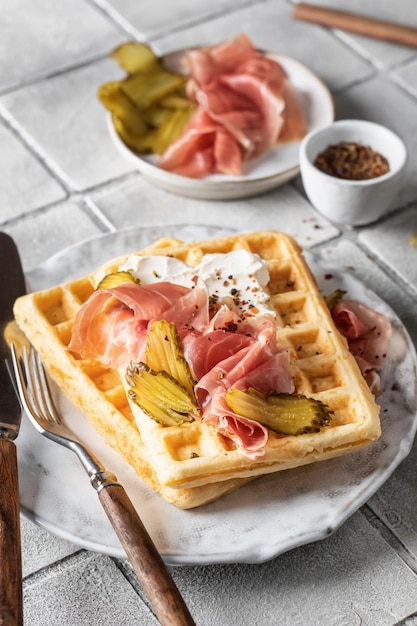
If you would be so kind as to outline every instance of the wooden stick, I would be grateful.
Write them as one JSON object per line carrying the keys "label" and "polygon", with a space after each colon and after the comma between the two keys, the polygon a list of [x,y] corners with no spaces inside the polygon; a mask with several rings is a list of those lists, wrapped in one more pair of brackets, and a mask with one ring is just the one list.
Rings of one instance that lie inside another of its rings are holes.
{"label": "wooden stick", "polygon": [[310,5],[306,3],[298,3],[294,5],[293,14],[294,18],[353,32],[366,36],[389,41],[413,47],[417,47],[417,29],[381,20],[337,10]]}

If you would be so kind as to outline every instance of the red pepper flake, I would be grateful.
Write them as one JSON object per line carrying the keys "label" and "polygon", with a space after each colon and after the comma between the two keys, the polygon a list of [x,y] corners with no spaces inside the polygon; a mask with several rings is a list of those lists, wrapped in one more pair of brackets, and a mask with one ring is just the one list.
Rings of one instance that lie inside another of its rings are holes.
{"label": "red pepper flake", "polygon": [[375,178],[384,175],[390,170],[387,158],[371,148],[369,145],[365,145],[355,142],[340,142],[342,143],[329,145],[324,151],[317,155],[314,164],[319,170],[331,176],[343,179],[356,180],[363,180]]}
{"label": "red pepper flake", "polygon": [[331,279],[333,278],[333,274],[329,273],[326,273],[324,276],[324,277],[326,280]]}

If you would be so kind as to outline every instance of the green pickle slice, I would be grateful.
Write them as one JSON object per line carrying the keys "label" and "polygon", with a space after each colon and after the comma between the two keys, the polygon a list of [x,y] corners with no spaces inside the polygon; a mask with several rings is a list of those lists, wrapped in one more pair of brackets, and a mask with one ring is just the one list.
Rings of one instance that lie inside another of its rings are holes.
{"label": "green pickle slice", "polygon": [[310,432],[317,432],[331,421],[332,411],[321,401],[298,394],[277,393],[263,394],[252,388],[243,391],[232,387],[227,393],[227,402],[229,406],[236,414],[253,420],[280,434],[287,435],[298,435]]}
{"label": "green pickle slice", "polygon": [[186,422],[191,422],[198,413],[198,407],[184,387],[168,373],[164,371],[155,371],[142,362],[136,363],[132,362],[126,370],[126,379],[130,386],[128,393],[130,398],[148,415],[159,423],[165,426],[178,426]]}
{"label": "green pickle slice", "polygon": [[108,274],[101,280],[96,289],[108,289],[116,287],[122,284],[133,283],[140,284],[140,280],[135,278],[130,271],[120,271]]}
{"label": "green pickle slice", "polygon": [[175,324],[164,320],[152,321],[151,327],[147,335],[146,358],[146,364],[152,369],[158,371],[162,370],[171,375],[181,386],[185,388],[194,402],[195,400],[194,387],[196,383],[192,374],[188,363],[184,357],[180,338]]}
{"label": "green pickle slice", "polygon": [[157,320],[152,322],[147,338],[145,357],[146,362],[131,363],[126,372],[126,379],[130,386],[129,396],[145,413],[164,426],[178,426],[186,422],[191,422],[199,413],[194,391],[195,382],[188,364],[183,354],[181,341],[175,324],[162,320]]}
{"label": "green pickle slice", "polygon": [[330,311],[332,311],[337,304],[342,300],[344,296],[347,292],[343,290],[339,289],[337,289],[329,295],[324,297],[324,299]]}

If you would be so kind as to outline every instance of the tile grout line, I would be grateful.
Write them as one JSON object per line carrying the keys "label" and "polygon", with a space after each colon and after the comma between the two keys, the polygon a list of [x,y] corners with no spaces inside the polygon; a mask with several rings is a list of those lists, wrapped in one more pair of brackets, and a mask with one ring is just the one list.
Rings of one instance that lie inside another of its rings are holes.
{"label": "tile grout line", "polygon": [[394,551],[397,555],[412,572],[417,578],[417,555],[413,555],[394,532],[386,524],[373,510],[370,505],[366,503],[361,507],[360,511],[371,526],[376,530],[377,530],[381,537]]}

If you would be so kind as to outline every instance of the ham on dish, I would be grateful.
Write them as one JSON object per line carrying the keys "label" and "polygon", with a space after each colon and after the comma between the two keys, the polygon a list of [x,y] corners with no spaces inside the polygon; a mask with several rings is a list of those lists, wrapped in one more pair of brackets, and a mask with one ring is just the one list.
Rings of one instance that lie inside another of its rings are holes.
{"label": "ham on dish", "polygon": [[162,318],[174,323],[181,319],[183,325],[206,325],[208,321],[205,306],[200,306],[206,302],[206,292],[202,289],[192,289],[167,282],[160,282],[147,285],[128,283],[112,288],[95,291],[80,309],[76,316],[68,349],[77,353],[83,358],[91,358],[99,361],[107,367],[119,367],[127,364],[132,360],[140,360],[150,320]]}
{"label": "ham on dish", "polygon": [[287,142],[301,139],[307,132],[306,120],[295,91],[281,65],[275,60],[256,50],[246,35],[242,34],[235,38],[212,47],[190,50],[185,57],[189,75],[187,90],[188,96],[197,103],[197,109],[181,136],[169,146],[160,159],[159,167],[178,174],[197,178],[213,173],[240,175],[242,171],[242,163],[265,153],[278,142]]}
{"label": "ham on dish", "polygon": [[107,367],[125,367],[132,361],[145,361],[146,334],[152,321],[160,319],[175,323],[184,348],[184,354],[197,381],[195,390],[203,421],[215,426],[220,434],[231,439],[244,454],[252,458],[263,454],[269,431],[257,422],[237,415],[227,406],[226,392],[232,386],[242,389],[252,387],[264,393],[274,391],[291,393],[295,390],[288,349],[280,349],[277,341],[275,317],[268,313],[240,318],[231,301],[230,307],[223,303],[216,312],[211,309],[207,290],[198,284],[192,289],[167,282],[160,282],[146,285],[128,283],[112,288],[95,291],[79,310],[74,323],[69,349],[82,357],[97,360]]}
{"label": "ham on dish", "polygon": [[332,310],[333,319],[338,330],[348,341],[349,350],[353,354],[370,389],[375,393],[379,390],[380,381],[378,372],[381,368],[389,347],[392,331],[390,322],[385,316],[362,304],[351,300],[342,300]]}

